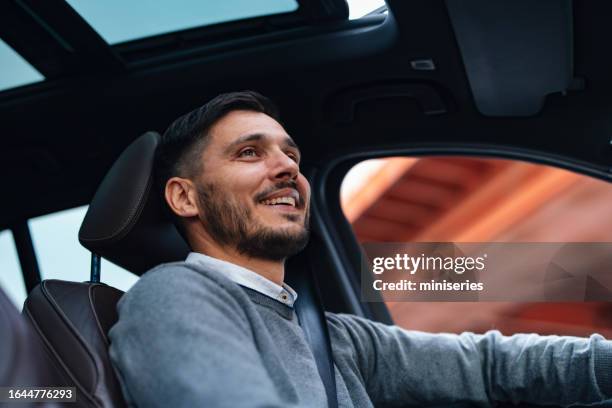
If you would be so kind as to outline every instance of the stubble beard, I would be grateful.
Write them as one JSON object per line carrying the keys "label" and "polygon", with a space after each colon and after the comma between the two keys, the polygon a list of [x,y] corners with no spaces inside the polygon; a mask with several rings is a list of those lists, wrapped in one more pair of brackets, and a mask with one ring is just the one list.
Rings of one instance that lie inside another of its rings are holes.
{"label": "stubble beard", "polygon": [[[204,215],[202,221],[207,231],[218,244],[233,247],[241,254],[254,258],[275,261],[281,261],[301,251],[309,241],[309,213],[307,212],[304,220],[304,224],[299,232],[292,232],[285,230],[277,230],[263,226],[253,219],[251,209],[240,206],[232,197],[214,184],[200,184],[197,186],[199,203],[203,210]],[[283,214],[286,219],[293,222],[299,220],[299,216],[294,214]]]}

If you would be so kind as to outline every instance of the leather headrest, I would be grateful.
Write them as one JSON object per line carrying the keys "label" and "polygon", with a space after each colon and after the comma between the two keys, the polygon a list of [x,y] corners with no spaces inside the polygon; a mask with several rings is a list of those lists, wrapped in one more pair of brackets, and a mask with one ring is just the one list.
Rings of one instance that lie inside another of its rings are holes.
{"label": "leather headrest", "polygon": [[161,200],[154,188],[153,168],[156,149],[160,140],[160,135],[155,132],[147,132],[131,143],[116,161],[100,185],[90,205],[79,232],[79,240],[83,246],[126,269],[140,275],[160,263],[183,260],[189,252],[189,248],[172,223],[164,214],[161,207]]}

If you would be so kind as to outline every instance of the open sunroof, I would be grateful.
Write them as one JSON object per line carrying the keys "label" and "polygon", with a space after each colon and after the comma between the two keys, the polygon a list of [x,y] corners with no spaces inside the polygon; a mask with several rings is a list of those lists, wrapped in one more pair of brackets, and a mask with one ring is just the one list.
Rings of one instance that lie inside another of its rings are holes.
{"label": "open sunroof", "polygon": [[349,7],[349,19],[356,19],[364,16],[385,5],[385,0],[347,0]]}
{"label": "open sunroof", "polygon": [[2,75],[0,75],[0,91],[23,85],[41,81],[45,79],[41,74],[9,46],[4,41],[0,40],[0,66],[2,66]]}
{"label": "open sunroof", "polygon": [[151,0],[144,2],[134,2],[119,0],[66,0],[110,45],[137,39],[202,26],[255,17],[291,12],[297,10],[299,4],[294,0],[228,0],[218,1],[196,0]]}

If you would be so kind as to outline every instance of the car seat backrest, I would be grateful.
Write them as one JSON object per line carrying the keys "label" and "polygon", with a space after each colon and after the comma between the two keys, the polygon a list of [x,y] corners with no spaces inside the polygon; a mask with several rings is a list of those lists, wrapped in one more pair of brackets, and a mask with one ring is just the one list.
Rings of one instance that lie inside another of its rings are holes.
{"label": "car seat backrest", "polygon": [[[19,313],[4,292],[0,289],[0,385],[4,387],[47,386],[57,386],[66,385],[53,362],[44,351],[40,339]],[[50,403],[37,403],[37,407],[51,408],[58,405]],[[30,405],[23,403],[16,404],[25,407]]]}
{"label": "car seat backrest", "polygon": [[24,306],[23,313],[41,339],[49,356],[58,363],[62,385],[77,387],[77,407],[124,407],[125,403],[108,354],[108,332],[117,319],[116,304],[124,292],[103,284],[72,282],[57,280],[46,280],[34,289],[28,297]]}

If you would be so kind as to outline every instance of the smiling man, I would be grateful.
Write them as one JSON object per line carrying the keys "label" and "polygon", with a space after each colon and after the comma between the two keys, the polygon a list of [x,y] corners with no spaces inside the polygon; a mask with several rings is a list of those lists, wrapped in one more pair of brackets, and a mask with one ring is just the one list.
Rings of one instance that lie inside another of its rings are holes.
{"label": "smiling man", "polygon": [[[163,135],[156,157],[156,179],[170,215],[192,251],[184,262],[161,265],[146,273],[119,302],[119,322],[110,330],[110,354],[129,405],[141,407],[328,407],[325,390],[312,353],[300,327],[293,306],[298,294],[284,282],[286,258],[299,252],[307,244],[310,188],[299,168],[300,151],[280,123],[276,109],[267,98],[249,91],[221,95],[199,108],[176,120]],[[349,315],[326,313],[331,339],[339,407],[434,405],[466,402],[487,407],[495,401],[522,402],[545,405],[564,405],[602,401],[612,394],[612,345],[598,334],[587,338],[523,335],[505,337],[494,330],[485,334],[439,335],[408,331]]]}
{"label": "smiling man", "polygon": [[[210,140],[199,141],[205,148],[202,157],[194,157],[192,161],[179,164],[189,178],[173,176],[161,182],[166,200],[187,240],[196,252],[248,268],[278,285],[282,285],[284,278],[283,259],[302,250],[308,240],[309,184],[299,170],[300,153],[298,147],[277,121],[271,115],[276,116],[271,107],[263,113],[251,110],[234,110],[227,113],[210,128]],[[166,135],[183,135],[179,129],[170,128]],[[169,160],[169,167],[178,162],[174,157],[158,159]],[[176,122],[176,128],[184,125],[180,122]],[[165,152],[163,144],[159,152]]]}

